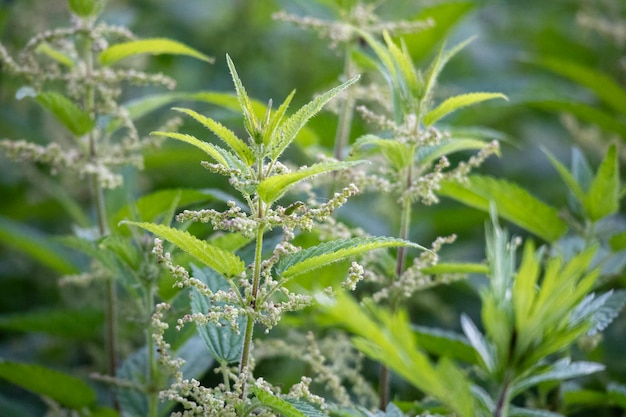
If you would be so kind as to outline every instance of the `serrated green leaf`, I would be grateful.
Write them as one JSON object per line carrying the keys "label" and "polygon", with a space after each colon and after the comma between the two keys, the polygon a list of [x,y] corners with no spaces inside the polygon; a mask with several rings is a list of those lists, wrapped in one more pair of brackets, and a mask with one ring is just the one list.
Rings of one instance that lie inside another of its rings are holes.
{"label": "serrated green leaf", "polygon": [[385,237],[370,237],[366,238],[356,238],[344,239],[326,242],[303,250],[285,257],[279,262],[276,268],[277,273],[284,278],[289,278],[324,266],[374,249],[405,246],[428,250],[420,245],[400,239]]}
{"label": "serrated green leaf", "polygon": [[[266,147],[271,143],[272,136],[276,131],[277,128],[282,122],[287,109],[291,102],[295,94],[295,90],[292,90],[290,94],[286,98],[283,102],[278,108],[271,116],[269,122],[265,125],[264,129],[263,142]],[[270,110],[268,104],[268,113]]]}
{"label": "serrated green leaf", "polygon": [[435,108],[427,113],[422,120],[425,126],[429,126],[435,123],[447,115],[461,108],[489,100],[500,98],[507,100],[509,99],[504,94],[498,93],[491,93],[479,92],[477,93],[469,93],[451,97],[445,100]]}
{"label": "serrated green leaf", "polygon": [[290,398],[286,398],[285,401],[292,405],[299,411],[307,417],[327,417],[327,414],[323,412],[313,405],[309,403],[302,400],[294,399]]}
{"label": "serrated green leaf", "polygon": [[420,146],[416,153],[416,160],[425,165],[433,162],[443,156],[446,156],[456,152],[471,150],[479,150],[489,146],[489,143],[481,140],[473,139],[452,139],[443,141],[437,145],[433,146]]}
{"label": "serrated green leaf", "polygon": [[593,335],[605,329],[621,312],[626,302],[626,290],[619,290],[617,291],[610,291],[604,295],[604,298],[598,307],[593,309],[593,313],[591,317],[591,328],[588,335]]}
{"label": "serrated green leaf", "polygon": [[592,221],[596,221],[617,212],[619,208],[619,171],[617,151],[614,143],[609,148],[591,184],[590,188],[585,197],[584,204],[586,211]]}
{"label": "serrated green leaf", "polygon": [[539,65],[545,68],[580,84],[590,89],[603,101],[621,114],[626,115],[626,91],[620,84],[609,75],[595,69],[587,67],[578,62],[560,58],[547,57],[534,61]]}
{"label": "serrated green leaf", "polygon": [[73,68],[74,64],[73,60],[67,55],[58,50],[55,49],[46,43],[42,43],[36,48],[36,52],[43,54],[47,56],[57,62],[69,68]]}
{"label": "serrated green leaf", "polygon": [[538,373],[533,373],[532,375],[523,377],[513,382],[511,386],[511,390],[513,397],[540,383],[550,381],[564,381],[568,379],[584,376],[604,370],[604,365],[598,363],[581,361],[577,362],[571,362],[569,358],[564,358],[544,369],[540,369]]}
{"label": "serrated green leaf", "polygon": [[192,117],[210,130],[224,142],[242,160],[249,166],[252,165],[255,159],[253,152],[246,143],[241,140],[235,133],[218,122],[208,117],[206,117],[190,109],[178,108],[174,108],[176,111],[184,113]]}
{"label": "serrated green leaf", "polygon": [[372,135],[366,135],[357,139],[357,140],[353,146],[353,153],[358,155],[359,149],[365,146],[372,145],[383,153],[393,167],[399,170],[408,166],[412,162],[413,158],[410,145],[391,139],[385,139]]}
{"label": "serrated green leaf", "polygon": [[23,332],[44,333],[65,338],[90,340],[96,337],[100,334],[103,321],[103,312],[93,309],[85,309],[81,310],[53,310],[22,312],[19,314],[4,314],[0,315],[0,329],[7,331],[16,331]]}
{"label": "serrated green leaf", "polygon": [[277,131],[277,133],[269,145],[269,155],[272,160],[276,160],[296,137],[298,133],[312,117],[316,115],[323,107],[327,103],[332,99],[358,80],[361,77],[357,75],[353,78],[330,90],[318,96],[302,107],[281,124]]}
{"label": "serrated green leaf", "polygon": [[41,92],[36,95],[36,100],[47,110],[51,112],[60,123],[76,136],[82,136],[91,130],[95,127],[95,123],[87,113],[82,110],[66,97],[56,92]]}
{"label": "serrated green leaf", "polygon": [[445,45],[440,50],[438,54],[429,67],[424,77],[423,90],[420,99],[428,99],[432,95],[434,87],[441,72],[449,60],[453,57],[470,43],[472,42],[474,38],[470,38],[462,42],[447,50],[444,49]]}
{"label": "serrated green leaf", "polygon": [[184,55],[193,57],[206,62],[212,63],[214,59],[177,41],[165,38],[154,38],[150,39],[143,39],[114,44],[100,53],[99,59],[101,64],[107,66],[130,56],[145,54],[158,55],[163,54]]}
{"label": "serrated green leaf", "polygon": [[243,84],[229,55],[226,54],[227,65],[228,65],[235,88],[240,109],[243,113],[244,119],[244,125],[248,133],[255,143],[262,141],[262,138],[258,137],[261,133],[261,124],[253,107]]}
{"label": "serrated green leaf", "polygon": [[[220,363],[234,363],[240,360],[243,344],[244,333],[243,331],[246,321],[246,316],[240,316],[238,320],[239,329],[243,330],[238,333],[230,327],[229,323],[225,322],[219,327],[212,323],[197,326],[197,330],[209,351],[215,360]],[[227,281],[214,271],[207,269],[201,269],[192,264],[193,277],[204,283],[212,292],[216,292],[220,290],[227,291],[231,288]],[[209,299],[193,287],[191,295],[191,308],[193,313],[200,314],[206,314],[211,308],[211,303]]]}
{"label": "serrated green leaf", "polygon": [[166,226],[149,223],[124,221],[123,224],[140,227],[153,233],[160,238],[167,240],[205,265],[210,267],[227,277],[234,277],[245,271],[245,263],[237,256],[212,245],[191,235],[188,232]]}
{"label": "serrated green leaf", "polygon": [[346,169],[364,162],[365,161],[343,161],[341,162],[326,162],[315,164],[311,166],[303,168],[297,171],[284,174],[274,175],[264,179],[258,186],[258,195],[266,203],[271,204],[281,197],[293,186],[297,183],[313,176],[328,172]]}
{"label": "serrated green leaf", "polygon": [[96,398],[95,393],[91,387],[81,380],[72,376],[47,368],[37,365],[16,362],[0,359],[0,378],[19,386],[36,394],[50,398],[55,401],[68,408],[75,409],[79,409],[87,407],[95,402]]}
{"label": "serrated green leaf", "polygon": [[252,386],[252,391],[261,404],[266,407],[281,414],[284,417],[307,417],[305,414],[298,410],[295,406],[280,398],[256,386]]}
{"label": "serrated green leaf", "polygon": [[226,168],[231,168],[236,167],[235,156],[228,158],[228,152],[225,150],[215,145],[203,141],[191,135],[174,132],[163,132],[157,131],[155,132],[151,132],[151,135],[154,135],[166,137],[188,143],[202,150],[203,151],[217,162]]}
{"label": "serrated green leaf", "polygon": [[482,176],[474,175],[469,177],[469,181],[466,185],[451,181],[443,181],[438,193],[484,211],[488,211],[490,202],[493,201],[497,207],[498,214],[508,220],[550,242],[554,242],[564,235],[568,228],[567,224],[559,217],[558,210],[544,203],[517,185],[508,181]]}

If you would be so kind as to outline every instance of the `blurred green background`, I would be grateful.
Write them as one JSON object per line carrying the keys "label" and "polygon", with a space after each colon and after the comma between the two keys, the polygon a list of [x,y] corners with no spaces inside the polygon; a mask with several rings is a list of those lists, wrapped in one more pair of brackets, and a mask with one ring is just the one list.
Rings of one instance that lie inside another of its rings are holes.
{"label": "blurred green background", "polygon": [[[491,0],[456,2],[437,0],[425,1],[391,0],[379,3],[381,16],[392,19],[435,15],[439,24],[410,41],[417,62],[428,62],[445,37],[451,45],[474,35],[478,38],[448,65],[440,80],[441,97],[471,91],[496,91],[505,93],[510,101],[489,103],[464,110],[445,120],[449,125],[489,127],[503,139],[501,159],[490,159],[480,171],[517,182],[557,208],[566,205],[566,190],[540,147],[545,147],[568,165],[572,147],[579,146],[595,167],[609,143],[626,140],[626,116],[588,87],[547,69],[542,60],[550,57],[577,63],[604,73],[624,88],[626,84],[626,2],[619,0]],[[139,62],[151,71],[163,72],[177,80],[177,91],[233,91],[224,56],[230,53],[250,96],[265,102],[272,97],[278,103],[295,87],[294,108],[339,82],[343,64],[341,55],[316,34],[271,18],[281,8],[295,14],[331,19],[327,1],[299,0],[147,0],[125,1],[109,0],[101,19],[112,24],[128,26],[139,38],[162,37],[173,38],[216,58],[214,66],[187,58],[167,56],[151,57]],[[86,260],[62,248],[50,237],[71,233],[73,225],[63,206],[51,194],[51,183],[68,190],[88,207],[89,194],[69,178],[54,177],[50,181],[46,167],[27,167],[0,157],[0,320],[7,315],[70,303],[89,304],[97,300],[76,300],[77,291],[58,287],[58,276],[84,268]],[[173,187],[221,188],[200,165],[195,149],[166,142],[162,149],[146,154],[145,171],[127,170],[128,185],[111,193],[111,211],[152,190]],[[416,208],[412,239],[420,243],[432,241],[438,235],[458,233],[458,241],[443,253],[447,259],[480,261],[484,256],[484,213],[444,200],[437,206]],[[4,0],[0,2],[0,40],[14,56],[34,33],[68,23],[69,15],[65,0]],[[37,333],[23,334],[0,328],[0,356],[58,366],[92,366],[92,342],[81,340],[71,342]],[[0,69],[0,137],[27,140],[42,144],[66,134],[32,102],[15,100],[20,84]],[[449,288],[440,288],[418,295],[413,310],[415,323],[458,328],[459,311],[475,314],[479,300],[470,283],[458,283]],[[588,356],[607,363],[610,376],[626,384],[626,358],[623,353],[626,323],[621,317],[607,330],[607,342]],[[371,196],[361,196],[350,206],[352,221],[376,233],[394,235],[397,227],[392,208],[382,207],[379,213],[367,213]],[[327,111],[314,119],[311,125],[319,139],[319,145],[331,152],[337,116]],[[228,126],[240,126],[238,114],[208,104],[191,104],[197,110],[211,114]],[[140,133],[146,135],[172,113],[161,109],[139,121]],[[587,104],[602,112],[608,119],[587,114],[572,115],[562,102]],[[125,100],[158,90],[129,88]],[[353,129],[352,139],[368,128],[357,115]],[[613,278],[612,287],[624,287],[624,276]],[[289,156],[302,160],[304,155],[296,149]]]}

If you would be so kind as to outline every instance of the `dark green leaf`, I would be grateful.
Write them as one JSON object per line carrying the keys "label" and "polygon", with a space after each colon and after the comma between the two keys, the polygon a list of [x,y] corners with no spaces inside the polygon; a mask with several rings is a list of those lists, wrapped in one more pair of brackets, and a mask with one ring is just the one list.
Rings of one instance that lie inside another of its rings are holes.
{"label": "dark green leaf", "polygon": [[95,122],[91,118],[89,114],[82,110],[75,104],[63,95],[55,92],[41,92],[36,95],[36,100],[45,108],[53,114],[58,121],[76,136],[83,136],[95,127]]}
{"label": "dark green leaf", "polygon": [[102,64],[106,66],[110,65],[120,60],[130,56],[144,54],[150,54],[154,55],[165,54],[184,55],[193,57],[207,62],[212,63],[214,59],[202,53],[179,42],[170,39],[162,38],[155,38],[151,39],[144,39],[131,41],[115,44],[101,52],[99,59]]}
{"label": "dark green leaf", "polygon": [[[197,326],[197,330],[209,351],[216,361],[223,363],[234,363],[240,360],[243,344],[244,333],[243,330],[246,324],[246,317],[241,315],[238,319],[239,333],[232,329],[228,322],[222,322],[219,327],[212,323]],[[216,292],[220,290],[227,291],[232,289],[225,279],[214,271],[209,269],[200,269],[192,264],[193,277],[204,283],[212,292]],[[194,287],[191,294],[191,304],[192,312],[196,314],[205,314],[209,312],[211,308],[211,303],[207,296],[203,295]],[[223,306],[224,302],[218,305]]]}
{"label": "dark green leaf", "polygon": [[12,383],[39,395],[48,397],[68,408],[75,409],[79,409],[87,407],[95,402],[96,398],[95,393],[91,387],[81,380],[72,376],[47,368],[37,365],[16,362],[0,359],[0,378],[4,379]]}
{"label": "dark green leaf", "polygon": [[103,312],[93,309],[86,309],[84,310],[53,310],[30,312],[22,312],[19,314],[6,314],[0,315],[0,329],[12,331],[46,333],[52,335],[68,338],[84,339],[87,340],[92,339],[100,334],[103,321]]}
{"label": "dark green leaf", "polygon": [[593,222],[617,212],[619,208],[619,190],[620,188],[618,158],[615,144],[611,144],[592,182],[584,201],[584,205],[587,213]]}
{"label": "dark green leaf", "polygon": [[284,417],[309,417],[300,411],[293,405],[286,401],[262,389],[252,385],[252,390],[255,396],[263,406],[279,413]]}

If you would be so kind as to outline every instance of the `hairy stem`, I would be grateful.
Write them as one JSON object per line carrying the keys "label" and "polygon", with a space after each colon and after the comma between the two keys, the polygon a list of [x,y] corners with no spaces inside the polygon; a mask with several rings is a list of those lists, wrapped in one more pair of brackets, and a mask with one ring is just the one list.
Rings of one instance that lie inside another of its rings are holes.
{"label": "hairy stem", "polygon": [[[386,406],[390,400],[390,374],[389,370],[385,365],[381,365],[379,376],[379,408],[385,412]],[[399,239],[408,240],[410,232],[411,212],[411,198],[407,195],[402,197],[401,220],[399,235]],[[396,277],[400,277],[405,269],[406,251],[406,247],[400,246],[397,252],[396,267],[395,271]],[[405,186],[407,191],[411,187],[413,172],[412,164],[407,168]],[[392,293],[392,302],[391,308],[392,312],[396,310],[397,306],[397,299]]]}

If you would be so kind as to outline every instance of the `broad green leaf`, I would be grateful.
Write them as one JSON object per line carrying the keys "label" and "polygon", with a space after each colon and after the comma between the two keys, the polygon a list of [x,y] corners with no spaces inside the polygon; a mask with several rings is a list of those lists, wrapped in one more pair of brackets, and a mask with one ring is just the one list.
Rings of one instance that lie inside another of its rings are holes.
{"label": "broad green leaf", "polygon": [[[229,323],[223,322],[219,327],[212,323],[197,326],[197,330],[207,348],[215,360],[220,363],[234,363],[240,360],[243,345],[244,331],[246,320],[245,316],[238,317],[239,333],[232,329]],[[216,292],[220,290],[227,291],[232,289],[225,279],[214,271],[207,269],[201,269],[192,264],[193,277],[204,283],[212,292]],[[211,308],[211,303],[209,299],[193,287],[191,295],[191,308],[193,313],[198,314],[207,314]]]}
{"label": "broad green leaf", "polygon": [[487,211],[491,202],[495,203],[499,215],[525,229],[550,242],[554,242],[564,235],[568,228],[567,224],[560,218],[557,210],[539,200],[517,185],[508,181],[482,176],[474,175],[469,177],[469,182],[465,184],[449,181],[442,182],[439,194],[454,199],[472,207]]}
{"label": "broad green leaf", "polygon": [[292,405],[299,411],[307,417],[327,417],[327,414],[318,409],[317,407],[307,402],[298,399],[286,398],[285,401]]}
{"label": "broad green leaf", "polygon": [[261,404],[284,417],[309,417],[298,410],[295,406],[284,400],[256,386],[252,386],[252,391]]}
{"label": "broad green leaf", "polygon": [[595,69],[587,67],[575,61],[559,58],[546,57],[536,60],[537,64],[547,69],[565,77],[590,89],[602,100],[608,105],[623,115],[626,115],[626,91],[620,84],[609,75]]}
{"label": "broad green leaf", "polygon": [[70,100],[61,94],[54,92],[42,92],[35,95],[36,100],[47,110],[65,127],[76,136],[82,136],[91,130],[95,127],[95,123],[88,114],[82,110]]}
{"label": "broad green leaf", "polygon": [[555,168],[566,185],[578,203],[582,204],[585,200],[585,192],[583,187],[579,183],[571,172],[546,149],[543,149],[552,164]]}
{"label": "broad green leaf", "polygon": [[626,291],[622,290],[610,291],[597,298],[602,301],[597,307],[593,309],[593,313],[591,316],[591,328],[588,334],[593,335],[605,329],[621,312],[626,302]]}
{"label": "broad green leaf", "polygon": [[478,329],[471,319],[467,316],[463,314],[461,317],[461,322],[462,328],[466,336],[480,358],[486,370],[490,372],[494,372],[496,368],[496,359],[494,356],[493,348],[489,344],[482,333]]}
{"label": "broad green leaf", "polygon": [[10,382],[32,392],[49,398],[68,408],[77,410],[87,407],[95,402],[96,396],[92,388],[87,384],[81,380],[72,376],[47,368],[37,365],[16,362],[0,359],[0,378]]}
{"label": "broad green leaf", "polygon": [[202,150],[217,162],[226,168],[234,168],[238,165],[235,160],[236,156],[229,157],[228,152],[225,150],[215,145],[203,141],[191,135],[174,132],[163,132],[157,131],[155,132],[151,132],[151,135],[154,135],[166,137],[188,143]]}
{"label": "broad green leaf", "polygon": [[425,126],[429,126],[435,123],[442,118],[451,113],[461,108],[489,100],[500,98],[508,100],[504,94],[498,93],[493,93],[479,92],[477,93],[471,93],[454,96],[445,100],[439,105],[424,116],[422,120]]}
{"label": "broad green leaf", "polygon": [[593,222],[617,212],[619,208],[619,191],[620,187],[619,180],[619,174],[618,157],[616,147],[613,143],[609,148],[592,182],[584,201],[584,205],[587,213]]}
{"label": "broad green leaf", "polygon": [[226,144],[227,144],[234,153],[249,166],[254,162],[255,158],[253,153],[249,146],[238,137],[235,133],[218,122],[208,117],[206,117],[190,109],[178,108],[174,108],[174,110],[184,113],[192,117],[214,133],[217,136]]}
{"label": "broad green leaf", "polygon": [[103,322],[103,312],[93,309],[84,309],[82,310],[50,310],[22,312],[18,314],[4,314],[0,315],[0,329],[7,331],[13,331],[37,333],[44,333],[65,338],[91,340],[100,335]]}
{"label": "broad green leaf", "polygon": [[270,158],[276,160],[295,138],[298,133],[312,117],[316,115],[323,107],[328,102],[358,80],[361,77],[357,75],[353,78],[330,90],[318,96],[302,107],[281,124],[276,135],[269,145]]}
{"label": "broad green leaf", "polygon": [[626,386],[624,385],[612,382],[607,385],[607,391],[608,397],[611,403],[619,406],[624,409],[626,409]]}
{"label": "broad green leaf", "polygon": [[566,390],[562,396],[564,405],[566,406],[581,405],[589,407],[590,406],[605,406],[610,404],[609,396],[604,392],[580,389],[575,390]]}
{"label": "broad green leaf", "polygon": [[70,274],[75,273],[79,270],[70,260],[67,252],[51,238],[28,226],[0,216],[0,241],[9,247],[19,250],[38,262],[61,274]]}
{"label": "broad green leaf", "polygon": [[78,16],[84,18],[88,17],[92,17],[98,15],[103,8],[105,4],[105,0],[69,0],[68,3],[71,11]]}
{"label": "broad green leaf", "polygon": [[353,146],[353,150],[352,153],[358,155],[360,148],[371,145],[380,150],[389,161],[393,167],[399,170],[408,166],[412,162],[413,158],[411,150],[411,146],[396,140],[380,138],[374,135],[365,135],[358,139]]}
{"label": "broad green leaf", "polygon": [[280,260],[276,268],[277,273],[284,278],[289,278],[324,266],[374,249],[405,246],[428,250],[420,245],[400,239],[384,237],[369,237],[367,238],[354,238],[331,241],[322,243],[287,256]]}
{"label": "broad green leaf", "polygon": [[65,54],[55,49],[46,43],[42,43],[36,48],[36,52],[43,54],[47,56],[57,62],[69,68],[73,68],[74,64],[73,60]]}
{"label": "broad green leaf", "polygon": [[340,170],[349,168],[363,162],[364,161],[344,161],[342,162],[324,162],[303,168],[297,171],[284,174],[280,174],[271,176],[262,180],[258,187],[258,195],[266,203],[271,204],[284,195],[292,186],[301,181],[316,175],[328,172]]}
{"label": "broad green leaf", "polygon": [[101,52],[99,59],[101,64],[107,66],[130,56],[145,54],[150,54],[154,55],[165,54],[184,55],[193,57],[206,62],[212,63],[214,59],[202,53],[179,42],[170,39],[162,38],[153,38],[151,39],[143,39],[115,44]]}
{"label": "broad green leaf", "polygon": [[604,370],[604,365],[598,363],[581,361],[577,362],[571,362],[569,358],[563,358],[546,369],[527,377],[523,377],[513,382],[511,387],[512,395],[515,396],[540,383],[550,381],[562,381],[573,378],[584,376]]}
{"label": "broad green leaf", "polygon": [[229,278],[241,274],[245,269],[245,264],[240,258],[233,254],[210,244],[191,235],[188,232],[166,226],[149,223],[134,222],[124,221],[123,224],[140,227],[153,233],[160,238],[167,240],[205,265],[210,267]]}

